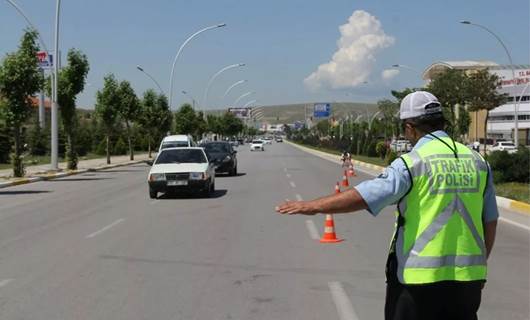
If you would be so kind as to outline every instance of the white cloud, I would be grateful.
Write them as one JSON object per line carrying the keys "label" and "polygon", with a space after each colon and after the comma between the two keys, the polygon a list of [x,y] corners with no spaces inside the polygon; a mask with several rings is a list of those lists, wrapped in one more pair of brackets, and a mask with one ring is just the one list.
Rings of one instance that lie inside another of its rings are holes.
{"label": "white cloud", "polygon": [[397,69],[386,69],[385,71],[384,69],[381,75],[381,76],[383,80],[388,81],[397,76],[401,72]]}
{"label": "white cloud", "polygon": [[369,78],[376,60],[375,56],[377,52],[392,45],[396,41],[393,37],[386,35],[379,20],[365,11],[359,10],[353,12],[347,23],[339,27],[341,36],[337,43],[338,49],[333,55],[332,59],[327,63],[320,65],[317,70],[307,77],[304,81],[305,85],[311,89],[317,89],[323,86],[330,87],[334,89],[350,87],[354,87],[361,84]]}

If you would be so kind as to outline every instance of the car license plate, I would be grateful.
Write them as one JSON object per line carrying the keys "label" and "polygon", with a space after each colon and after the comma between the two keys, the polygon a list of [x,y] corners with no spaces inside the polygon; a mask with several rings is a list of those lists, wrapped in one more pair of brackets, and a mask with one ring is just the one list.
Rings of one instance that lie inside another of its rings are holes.
{"label": "car license plate", "polygon": [[188,185],[188,181],[184,180],[176,180],[172,181],[167,181],[167,185],[170,186],[186,186]]}

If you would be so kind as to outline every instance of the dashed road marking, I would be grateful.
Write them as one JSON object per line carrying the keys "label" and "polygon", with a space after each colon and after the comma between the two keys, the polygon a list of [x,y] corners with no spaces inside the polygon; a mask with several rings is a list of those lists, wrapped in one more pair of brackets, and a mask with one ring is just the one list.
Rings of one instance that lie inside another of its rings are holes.
{"label": "dashed road marking", "polygon": [[320,237],[314,222],[312,221],[314,220],[306,220],[306,226],[310,235],[313,240],[319,240],[320,238]]}
{"label": "dashed road marking", "polygon": [[103,228],[85,237],[88,238],[86,239],[92,238],[100,234],[117,225],[125,220],[126,219],[118,219],[118,220]]}
{"label": "dashed road marking", "polygon": [[331,292],[332,296],[338,312],[340,320],[359,320],[359,319],[354,309],[352,304],[340,282],[334,281],[328,283],[329,288]]}
{"label": "dashed road marking", "polygon": [[296,184],[292,181],[288,182],[290,183],[291,187],[296,188]]}

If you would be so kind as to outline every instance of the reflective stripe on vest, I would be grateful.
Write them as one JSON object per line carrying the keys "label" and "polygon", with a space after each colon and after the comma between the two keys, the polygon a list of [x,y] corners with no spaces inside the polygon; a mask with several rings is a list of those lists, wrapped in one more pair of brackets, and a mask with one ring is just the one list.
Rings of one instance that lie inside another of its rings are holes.
{"label": "reflective stripe on vest", "polygon": [[433,140],[402,157],[412,177],[412,187],[408,195],[399,201],[398,208],[404,222],[402,226],[398,228],[395,241],[395,249],[398,265],[397,275],[400,282],[406,284],[417,284],[437,282],[447,280],[468,281],[486,279],[486,250],[484,242],[482,221],[483,195],[487,178],[487,165],[481,156],[461,144],[457,144],[457,159],[453,153],[448,153],[447,147],[441,142]]}

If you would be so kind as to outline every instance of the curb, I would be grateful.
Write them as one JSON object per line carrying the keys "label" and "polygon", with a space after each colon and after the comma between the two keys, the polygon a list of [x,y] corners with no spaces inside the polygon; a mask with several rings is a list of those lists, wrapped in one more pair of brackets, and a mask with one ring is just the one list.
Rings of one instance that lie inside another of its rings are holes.
{"label": "curb", "polygon": [[39,175],[33,177],[27,178],[20,178],[5,182],[0,182],[0,189],[15,186],[41,181],[51,180],[55,179],[84,173],[104,170],[118,167],[131,165],[141,163],[148,160],[135,160],[124,163],[106,165],[92,168],[77,170],[70,170],[63,172],[51,174],[47,174]]}
{"label": "curb", "polygon": [[[521,214],[530,215],[530,204],[515,200],[498,196],[496,196],[497,206],[502,208],[508,210]],[[292,142],[286,141],[287,143],[300,149],[327,160],[340,164],[339,160],[335,159],[336,155],[302,146]],[[375,165],[352,159],[352,162],[356,165],[364,167],[371,170],[376,172],[369,172],[362,170],[358,170],[371,175],[376,175],[384,170],[385,168]]]}

